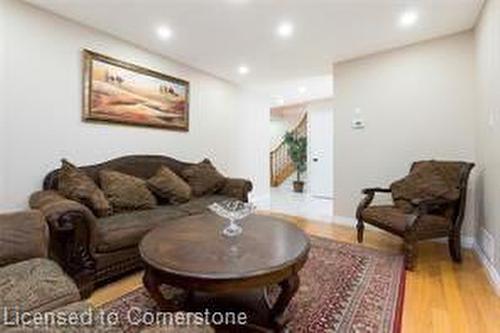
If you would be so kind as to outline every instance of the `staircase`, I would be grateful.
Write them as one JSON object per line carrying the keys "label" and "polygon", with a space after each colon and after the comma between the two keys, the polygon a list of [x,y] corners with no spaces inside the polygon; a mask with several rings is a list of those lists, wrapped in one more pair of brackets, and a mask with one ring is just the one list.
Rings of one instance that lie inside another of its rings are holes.
{"label": "staircase", "polygon": [[[287,148],[283,140],[270,152],[270,164],[271,186],[276,187],[280,185],[289,177],[295,172],[295,167],[288,155]],[[293,132],[297,136],[307,136],[307,112],[304,110],[303,114],[300,119],[298,123],[289,131]]]}

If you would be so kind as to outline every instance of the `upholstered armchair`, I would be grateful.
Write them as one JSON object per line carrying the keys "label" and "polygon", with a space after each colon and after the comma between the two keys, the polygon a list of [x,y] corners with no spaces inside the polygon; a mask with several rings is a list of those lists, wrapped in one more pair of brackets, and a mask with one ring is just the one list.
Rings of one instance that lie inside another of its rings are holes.
{"label": "upholstered armchair", "polygon": [[[416,241],[435,238],[448,237],[450,255],[455,262],[461,262],[461,228],[464,216],[467,192],[468,179],[471,171],[474,167],[474,163],[447,161],[432,161],[416,161],[411,167],[409,175],[401,180],[395,182],[388,188],[368,188],[361,191],[365,196],[359,204],[356,212],[357,224],[357,238],[359,243],[363,242],[364,224],[368,223],[404,239],[404,251],[406,268],[410,270],[414,268],[416,253]],[[376,193],[392,194],[393,205],[371,205]]]}

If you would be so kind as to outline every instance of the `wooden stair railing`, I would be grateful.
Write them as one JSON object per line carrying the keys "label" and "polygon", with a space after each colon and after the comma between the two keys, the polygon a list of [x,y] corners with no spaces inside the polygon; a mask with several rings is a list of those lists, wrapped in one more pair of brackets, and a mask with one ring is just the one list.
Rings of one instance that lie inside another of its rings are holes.
{"label": "wooden stair railing", "polygon": [[[276,187],[280,185],[289,177],[295,172],[295,167],[293,163],[288,155],[287,147],[283,140],[270,152],[270,164],[271,186]],[[297,136],[307,136],[307,113],[305,110],[296,126],[289,130]]]}

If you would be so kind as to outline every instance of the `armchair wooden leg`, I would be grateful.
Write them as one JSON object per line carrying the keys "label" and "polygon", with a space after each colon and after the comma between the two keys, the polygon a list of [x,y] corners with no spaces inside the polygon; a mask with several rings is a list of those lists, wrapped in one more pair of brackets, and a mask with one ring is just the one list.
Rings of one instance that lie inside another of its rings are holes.
{"label": "armchair wooden leg", "polygon": [[364,232],[364,222],[360,219],[359,218],[356,226],[357,230],[357,239],[358,243],[362,243],[363,242]]}
{"label": "armchair wooden leg", "polygon": [[416,256],[416,243],[414,238],[412,237],[408,237],[404,239],[404,248],[405,264],[405,268],[408,270],[413,271],[415,266]]}
{"label": "armchair wooden leg", "polygon": [[462,262],[461,247],[461,237],[460,233],[451,233],[449,237],[448,242],[450,255],[455,262]]}

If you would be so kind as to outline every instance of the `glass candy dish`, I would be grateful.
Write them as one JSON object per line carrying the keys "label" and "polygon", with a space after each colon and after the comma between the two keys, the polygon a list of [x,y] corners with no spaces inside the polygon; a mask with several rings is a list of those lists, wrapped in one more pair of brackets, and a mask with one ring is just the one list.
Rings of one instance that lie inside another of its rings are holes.
{"label": "glass candy dish", "polygon": [[255,210],[255,206],[251,203],[247,203],[237,200],[226,200],[221,202],[211,204],[208,208],[213,212],[220,216],[229,221],[229,222],[226,226],[222,231],[223,236],[232,237],[240,235],[244,229],[238,224],[238,222],[252,214]]}

